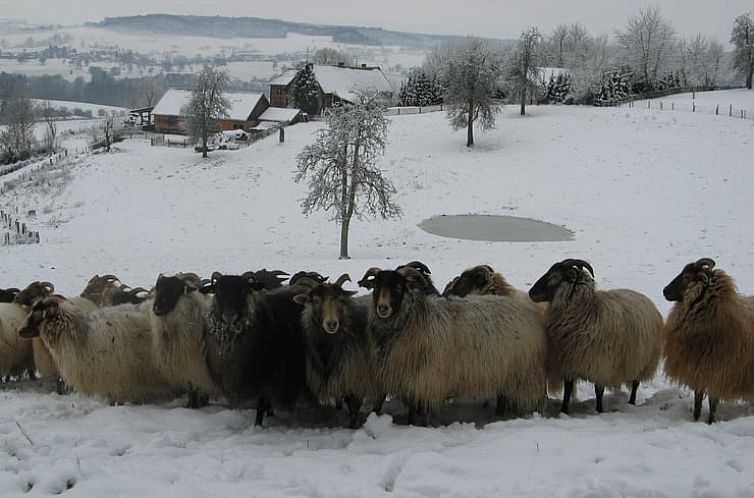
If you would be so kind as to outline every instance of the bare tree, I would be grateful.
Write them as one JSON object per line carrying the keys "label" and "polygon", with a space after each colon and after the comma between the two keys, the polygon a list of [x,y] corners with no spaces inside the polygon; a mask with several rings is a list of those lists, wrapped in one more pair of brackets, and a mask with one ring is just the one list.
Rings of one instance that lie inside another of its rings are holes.
{"label": "bare tree", "polygon": [[45,130],[44,145],[46,150],[51,153],[57,152],[57,133],[58,133],[55,109],[49,101],[45,101],[38,106],[38,111],[45,123]]}
{"label": "bare tree", "polygon": [[352,56],[332,48],[321,48],[314,52],[311,59],[311,62],[322,65],[333,65],[341,63],[350,66],[353,62]]}
{"label": "bare tree", "polygon": [[309,178],[309,191],[302,203],[303,213],[308,214],[318,210],[334,211],[334,219],[341,225],[340,244],[340,259],[349,259],[348,245],[350,225],[353,216],[368,215],[372,217],[378,216],[384,219],[399,216],[402,212],[392,199],[396,189],[376,166],[379,157],[384,153],[387,137],[388,121],[384,114],[384,104],[377,92],[359,94],[358,102],[333,108],[328,117],[327,128],[320,130],[314,143],[305,147],[297,157],[296,183]]}
{"label": "bare tree", "polygon": [[202,144],[202,158],[208,157],[208,142],[210,135],[220,131],[219,120],[228,115],[231,103],[222,95],[229,81],[227,73],[207,66],[199,75],[193,89],[190,101],[181,111],[190,135]]}
{"label": "bare tree", "polygon": [[548,43],[548,51],[550,55],[550,59],[549,63],[561,68],[565,66],[566,40],[570,31],[566,24],[558,24],[554,29],[549,38]]}
{"label": "bare tree", "polygon": [[456,42],[449,47],[442,80],[445,88],[444,102],[448,105],[447,115],[451,125],[455,129],[467,128],[467,147],[473,146],[474,142],[473,128],[477,121],[483,130],[494,128],[495,116],[500,111],[495,97],[501,70],[499,53],[485,40],[477,38],[468,38],[460,42]]}
{"label": "bare tree", "polygon": [[746,88],[751,89],[754,75],[754,21],[749,13],[745,13],[735,19],[730,41],[735,47],[733,55],[733,68],[745,77],[745,82]]}
{"label": "bare tree", "polygon": [[541,36],[536,27],[531,27],[522,33],[517,46],[513,52],[509,68],[509,77],[520,97],[520,114],[525,116],[525,109],[528,91],[535,89],[539,75],[540,60],[541,56],[539,51],[540,47]]}
{"label": "bare tree", "polygon": [[3,155],[10,161],[28,158],[31,153],[34,142],[33,132],[35,115],[31,100],[24,95],[17,93],[7,99],[4,103],[4,113],[3,120],[7,123],[7,127],[0,133],[0,142],[2,143]]}
{"label": "bare tree", "polygon": [[159,78],[155,77],[145,78],[142,84],[142,97],[146,107],[151,107],[155,106],[158,100],[164,92],[164,87]]}
{"label": "bare tree", "polygon": [[663,69],[673,48],[674,40],[674,30],[671,25],[664,17],[658,6],[650,6],[639,10],[628,19],[626,27],[622,32],[617,32],[617,41],[623,51],[625,59],[643,79],[645,94],[653,90],[659,75]]}

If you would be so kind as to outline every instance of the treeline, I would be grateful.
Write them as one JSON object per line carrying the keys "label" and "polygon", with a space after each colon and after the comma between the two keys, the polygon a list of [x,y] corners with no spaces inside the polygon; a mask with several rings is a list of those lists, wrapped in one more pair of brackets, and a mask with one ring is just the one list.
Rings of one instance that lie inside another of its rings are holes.
{"label": "treeline", "polygon": [[[196,75],[172,73],[134,78],[117,78],[109,72],[99,67],[91,66],[89,70],[91,77],[88,82],[84,77],[79,77],[72,81],[67,80],[61,75],[28,76],[4,72],[0,73],[0,106],[8,98],[14,95],[23,95],[30,98],[46,100],[61,100],[133,108],[155,105],[167,88],[192,88]],[[228,85],[229,91],[243,91],[264,92],[268,90],[268,82],[264,80],[252,80],[247,81],[233,80]]]}

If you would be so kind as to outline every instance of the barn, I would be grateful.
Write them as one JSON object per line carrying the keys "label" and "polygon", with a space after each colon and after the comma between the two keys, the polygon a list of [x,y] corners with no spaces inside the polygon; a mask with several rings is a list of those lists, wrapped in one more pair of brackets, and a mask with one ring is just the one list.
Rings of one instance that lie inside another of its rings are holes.
{"label": "barn", "polygon": [[[320,112],[339,102],[354,102],[359,91],[374,90],[388,95],[393,93],[392,86],[379,67],[363,65],[354,67],[341,64],[337,65],[321,65],[311,64],[319,90],[319,108]],[[299,70],[289,70],[273,80],[270,85],[270,101],[272,106],[279,107],[294,107],[293,92]]]}
{"label": "barn", "polygon": [[[227,92],[223,94],[230,104],[228,116],[220,121],[220,126],[223,131],[227,130],[240,129],[246,130],[257,126],[260,116],[269,106],[269,101],[263,94],[239,92]],[[181,115],[181,110],[191,99],[191,91],[174,89],[169,89],[153,109],[155,131],[162,133],[170,133],[185,134],[186,130]]]}

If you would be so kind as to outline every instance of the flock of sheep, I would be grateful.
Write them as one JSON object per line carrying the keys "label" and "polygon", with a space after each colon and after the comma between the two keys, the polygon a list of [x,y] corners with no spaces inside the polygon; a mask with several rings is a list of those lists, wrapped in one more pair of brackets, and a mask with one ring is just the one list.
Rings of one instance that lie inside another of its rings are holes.
{"label": "flock of sheep", "polygon": [[387,396],[401,400],[408,410],[409,423],[429,423],[431,413],[453,399],[495,401],[497,414],[542,412],[548,396],[562,391],[562,411],[566,413],[576,380],[594,382],[597,412],[603,412],[603,389],[631,386],[630,403],[635,404],[639,383],[652,379],[662,358],[668,378],[695,391],[694,420],[699,418],[705,394],[709,399],[709,423],[713,423],[719,400],[754,399],[754,298],[740,296],[732,279],[709,258],[690,263],[664,288],[664,296],[675,304],[666,322],[649,298],[630,289],[596,290],[593,268],[583,260],[567,259],[554,264],[527,293],[510,287],[502,275],[485,264],[468,269],[438,292],[425,265],[415,261],[391,271],[371,267],[357,284],[372,293],[359,296],[343,287],[350,278],[345,274],[333,282],[315,272],[299,272],[289,278],[285,272],[263,270],[236,275],[215,274],[205,281],[195,274],[160,275],[151,290],[124,287],[114,275],[92,277],[79,297],[65,298],[48,282],[33,282],[24,289],[0,289],[0,377],[30,375],[57,378],[60,392],[66,386],[83,394],[105,396],[111,403],[148,402],[187,393],[190,407],[206,406],[210,398],[222,398],[231,406],[255,406],[257,425],[273,410],[292,410],[298,403],[346,405],[351,428],[360,425],[366,407],[379,413]]}

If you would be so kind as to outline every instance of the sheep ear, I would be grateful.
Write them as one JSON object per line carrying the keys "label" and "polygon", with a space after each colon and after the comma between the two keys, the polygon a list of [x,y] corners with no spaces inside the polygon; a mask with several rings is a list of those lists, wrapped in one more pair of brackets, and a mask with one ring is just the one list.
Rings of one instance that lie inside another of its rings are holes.
{"label": "sheep ear", "polygon": [[700,272],[698,276],[699,279],[703,284],[708,285],[710,281],[710,279],[709,275],[705,272]]}
{"label": "sheep ear", "polygon": [[212,283],[208,283],[204,285],[199,289],[199,292],[206,295],[207,294],[214,293],[214,287]]}
{"label": "sheep ear", "polygon": [[565,280],[569,282],[575,282],[578,280],[579,274],[581,271],[580,269],[573,267],[571,267],[566,270],[565,276]]}
{"label": "sheep ear", "polygon": [[212,273],[211,280],[211,281],[213,285],[223,276],[220,272],[216,271]]}
{"label": "sheep ear", "polygon": [[359,286],[365,288],[369,290],[373,289],[375,287],[374,276],[369,276],[371,277],[366,277],[358,281],[357,284]]}
{"label": "sheep ear", "polygon": [[293,301],[298,304],[303,305],[305,305],[309,300],[309,295],[307,294],[299,294],[295,296],[294,295]]}

